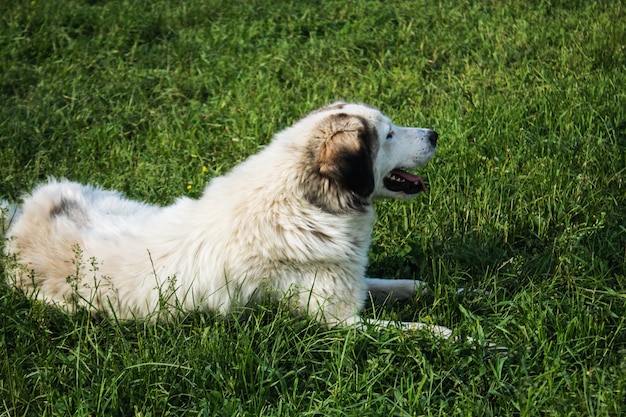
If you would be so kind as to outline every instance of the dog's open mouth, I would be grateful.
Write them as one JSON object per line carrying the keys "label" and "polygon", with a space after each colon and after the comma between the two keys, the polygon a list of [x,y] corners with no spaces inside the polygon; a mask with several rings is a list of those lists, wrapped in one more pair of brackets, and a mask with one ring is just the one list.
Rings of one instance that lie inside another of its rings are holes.
{"label": "dog's open mouth", "polygon": [[406,194],[415,194],[426,191],[425,183],[421,177],[407,172],[400,169],[393,169],[383,180],[384,187],[393,192],[402,192]]}

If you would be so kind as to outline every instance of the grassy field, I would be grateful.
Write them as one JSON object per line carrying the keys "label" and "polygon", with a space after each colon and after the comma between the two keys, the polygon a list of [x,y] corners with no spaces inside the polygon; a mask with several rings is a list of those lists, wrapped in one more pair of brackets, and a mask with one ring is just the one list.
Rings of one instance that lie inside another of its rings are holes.
{"label": "grassy field", "polygon": [[[210,178],[223,173],[267,143],[274,133],[314,109],[341,98],[376,105],[400,124],[435,128],[440,134],[438,154],[422,172],[431,191],[411,202],[379,202],[369,271],[372,276],[411,277],[427,281],[433,292],[408,303],[366,310],[365,315],[430,322],[450,327],[479,341],[476,345],[434,340],[427,335],[322,328],[307,318],[290,316],[282,306],[268,305],[229,320],[198,313],[182,315],[170,323],[119,322],[82,313],[70,316],[0,285],[0,416],[92,415],[393,416],[428,415],[455,416],[616,416],[626,413],[626,6],[623,1],[368,1],[304,2],[190,0],[186,1],[12,0],[0,4],[0,197],[13,199],[50,175],[121,189],[132,197],[164,205],[183,195],[198,197]],[[488,341],[508,347],[508,355],[494,354],[482,346]],[[458,286],[489,291],[458,295]]]}

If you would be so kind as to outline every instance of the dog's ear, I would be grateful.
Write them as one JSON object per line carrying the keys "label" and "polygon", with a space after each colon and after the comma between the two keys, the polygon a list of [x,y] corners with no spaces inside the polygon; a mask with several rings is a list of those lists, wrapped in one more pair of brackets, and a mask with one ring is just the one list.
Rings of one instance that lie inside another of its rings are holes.
{"label": "dog's ear", "polygon": [[319,131],[322,141],[319,152],[319,172],[322,176],[331,180],[344,189],[354,193],[360,197],[365,198],[370,196],[374,189],[373,160],[373,146],[377,138],[375,129],[364,119],[342,113],[329,116],[320,124]]}

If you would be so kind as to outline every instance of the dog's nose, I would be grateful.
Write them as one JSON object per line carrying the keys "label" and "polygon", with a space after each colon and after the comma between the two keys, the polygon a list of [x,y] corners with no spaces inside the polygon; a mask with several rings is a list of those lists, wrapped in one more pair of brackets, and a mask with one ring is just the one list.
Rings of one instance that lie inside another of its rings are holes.
{"label": "dog's nose", "polygon": [[429,131],[427,137],[432,146],[436,146],[438,138],[438,134],[434,131],[430,130],[432,131]]}

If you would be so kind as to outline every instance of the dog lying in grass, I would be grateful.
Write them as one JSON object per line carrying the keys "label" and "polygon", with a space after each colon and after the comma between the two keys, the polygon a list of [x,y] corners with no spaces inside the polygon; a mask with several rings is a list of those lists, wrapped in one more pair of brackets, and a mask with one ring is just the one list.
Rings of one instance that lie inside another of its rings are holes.
{"label": "dog lying in grass", "polygon": [[[276,298],[287,297],[294,310],[311,315],[325,325],[363,325],[359,313],[371,292],[406,300],[424,287],[420,281],[367,278],[365,273],[375,213],[372,203],[377,198],[410,199],[426,189],[421,177],[404,170],[422,167],[435,155],[438,134],[431,130],[396,126],[377,109],[360,104],[337,103],[313,112],[275,136],[270,145],[234,168],[230,173],[212,180],[199,200],[181,198],[167,208],[129,200],[120,193],[74,182],[52,180],[38,187],[17,206],[6,205],[8,229],[5,252],[17,260],[8,273],[14,284],[28,293],[71,310],[77,305],[125,318],[146,317],[163,308],[203,309],[227,314],[237,306],[255,304],[266,294]],[[405,329],[427,328],[441,336],[450,337],[450,329],[418,323],[398,323]]]}

